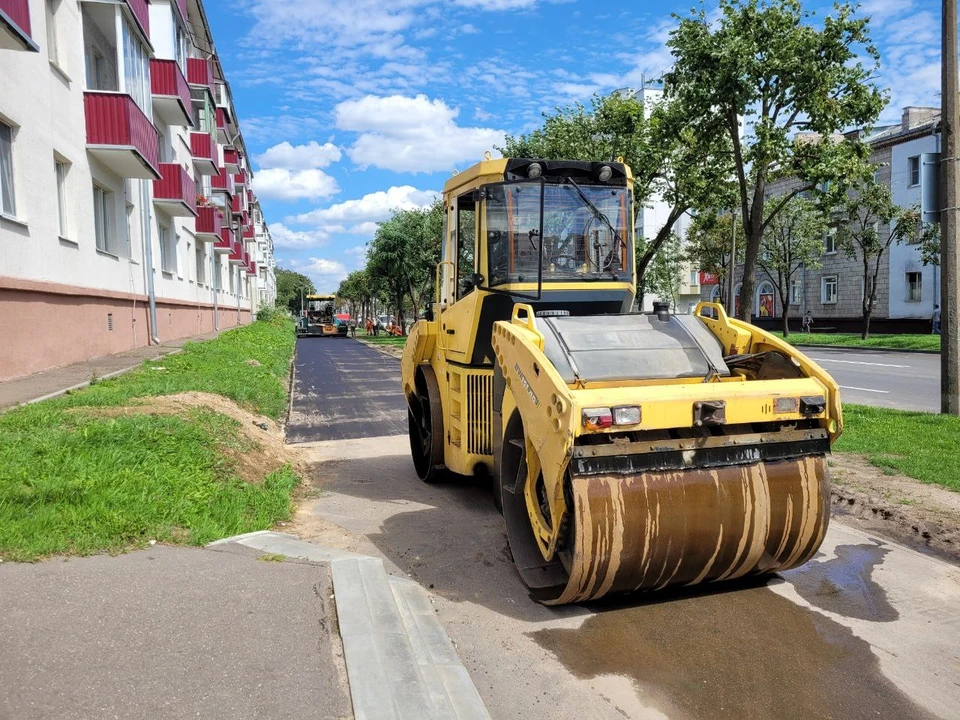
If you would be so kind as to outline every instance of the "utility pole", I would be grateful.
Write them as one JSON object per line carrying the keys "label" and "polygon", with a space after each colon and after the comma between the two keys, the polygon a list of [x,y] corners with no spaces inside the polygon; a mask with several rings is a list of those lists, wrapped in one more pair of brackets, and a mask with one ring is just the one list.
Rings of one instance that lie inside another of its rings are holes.
{"label": "utility pole", "polygon": [[957,133],[960,129],[960,115],[958,111],[958,33],[957,0],[942,0],[942,103],[941,126],[942,144],[941,165],[941,344],[941,413],[960,416],[960,277],[958,273],[958,237],[957,212],[960,201],[958,197],[956,172],[958,155],[958,142]]}

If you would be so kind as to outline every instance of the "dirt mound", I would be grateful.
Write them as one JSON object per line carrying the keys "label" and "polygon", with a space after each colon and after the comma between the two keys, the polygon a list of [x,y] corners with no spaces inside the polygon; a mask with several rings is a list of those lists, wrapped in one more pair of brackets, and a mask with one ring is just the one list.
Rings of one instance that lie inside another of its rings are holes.
{"label": "dirt mound", "polygon": [[232,400],[217,394],[192,391],[179,394],[141,398],[128,405],[112,407],[85,407],[75,408],[70,411],[96,417],[115,417],[139,414],[165,414],[185,416],[193,409],[208,409],[238,421],[242,442],[237,445],[225,444],[220,449],[234,466],[233,471],[246,482],[261,482],[268,475],[285,465],[291,465],[299,474],[303,474],[304,464],[301,452],[285,444],[282,426],[270,418],[245,410]]}
{"label": "dirt mound", "polygon": [[833,515],[853,520],[853,524],[871,532],[902,542],[919,550],[933,553],[953,563],[960,564],[960,494],[935,485],[928,484],[900,475],[889,475],[860,456],[843,453],[830,457]]}

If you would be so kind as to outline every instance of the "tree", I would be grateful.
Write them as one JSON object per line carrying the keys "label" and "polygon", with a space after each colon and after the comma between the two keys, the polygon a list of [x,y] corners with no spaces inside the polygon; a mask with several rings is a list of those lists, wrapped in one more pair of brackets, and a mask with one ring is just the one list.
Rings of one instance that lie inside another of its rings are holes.
{"label": "tree", "polygon": [[[902,208],[894,203],[889,188],[871,179],[862,182],[843,199],[837,218],[836,243],[850,258],[861,260],[863,287],[862,314],[863,320],[862,339],[868,338],[871,318],[875,307],[879,274],[884,254],[894,243],[927,244],[938,230],[936,226],[928,227],[921,226],[919,209],[915,207]],[[886,234],[881,231],[885,228],[889,228]]]}
{"label": "tree", "polygon": [[[718,279],[720,290],[720,302],[728,307],[727,298],[730,274],[738,263],[742,262],[744,242],[743,227],[739,217],[731,213],[720,213],[713,210],[696,216],[691,224],[686,237],[687,245],[686,254],[687,260],[700,270],[715,275]],[[731,263],[731,234],[735,234],[737,256],[735,261]]]}
{"label": "tree", "polygon": [[[680,103],[651,102],[648,108],[634,93],[617,91],[605,96],[595,96],[588,108],[581,104],[556,109],[553,114],[544,114],[544,126],[526,135],[507,136],[504,146],[499,149],[505,156],[609,162],[621,157],[634,174],[634,202],[638,208],[651,196],[658,193],[670,207],[667,217],[652,239],[637,238],[636,266],[638,287],[643,288],[645,272],[671,235],[678,220],[693,207],[711,207],[724,204],[729,193],[731,173],[728,165],[717,165],[716,158],[729,151],[728,141],[722,135],[702,136],[690,130],[686,108]],[[674,249],[679,252],[680,244],[673,244]]]}
{"label": "tree", "polygon": [[789,335],[790,288],[793,278],[802,267],[815,269],[820,267],[820,258],[823,252],[823,237],[827,228],[826,217],[813,202],[801,197],[794,197],[783,207],[765,227],[761,242],[758,264],[774,285],[781,302],[782,314],[782,330],[785,337]]}
{"label": "tree", "polygon": [[391,218],[379,224],[374,238],[369,247],[367,269],[372,294],[382,292],[391,304],[397,321],[405,333],[404,311],[405,299],[409,300],[410,308],[415,316],[433,291],[436,264],[439,262],[442,239],[443,206],[438,200],[430,208],[422,209],[396,210]]}
{"label": "tree", "polygon": [[301,295],[317,293],[313,282],[307,276],[293,271],[280,268],[276,268],[277,306],[288,309],[295,316],[299,316],[301,309]]}
{"label": "tree", "polygon": [[640,289],[641,303],[644,292],[650,292],[669,302],[672,309],[676,310],[680,289],[680,281],[685,265],[685,259],[680,238],[675,234],[671,234],[662,244],[654,255],[643,277],[643,283]]}
{"label": "tree", "polygon": [[[848,138],[838,134],[846,128],[873,124],[885,104],[885,95],[871,80],[879,64],[879,53],[869,38],[868,19],[855,17],[855,6],[837,4],[818,28],[811,24],[812,13],[803,11],[799,0],[719,0],[720,18],[714,22],[703,6],[690,17],[681,18],[668,43],[676,62],[664,79],[665,96],[669,103],[679,102],[687,114],[689,131],[707,138],[726,138],[732,150],[732,159],[723,154],[713,162],[732,167],[737,187],[737,204],[746,233],[742,297],[753,297],[761,241],[766,228],[793,197],[807,191],[832,202],[844,194],[848,183],[864,176],[870,149],[855,136]],[[794,190],[767,203],[768,182],[777,174],[793,176],[801,181]],[[748,321],[750,304],[743,302],[738,316]]]}

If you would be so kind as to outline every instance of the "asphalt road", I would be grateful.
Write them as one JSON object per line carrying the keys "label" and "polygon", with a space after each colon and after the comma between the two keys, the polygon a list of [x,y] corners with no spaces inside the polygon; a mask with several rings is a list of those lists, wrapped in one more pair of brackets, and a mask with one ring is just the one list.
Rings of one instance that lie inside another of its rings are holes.
{"label": "asphalt road", "polygon": [[804,347],[799,349],[827,370],[841,386],[841,399],[845,402],[911,410],[940,412],[940,356],[936,354],[849,349],[842,350],[810,347]]}
{"label": "asphalt road", "polygon": [[[819,555],[808,565],[759,583],[718,585],[583,606],[546,608],[531,600],[514,569],[501,521],[486,486],[468,479],[427,486],[415,478],[405,435],[377,436],[381,424],[372,422],[365,437],[311,444],[311,481],[322,493],[300,511],[296,531],[329,545],[382,557],[393,572],[413,578],[434,593],[437,612],[494,718],[785,718],[955,718],[960,698],[960,569],[833,520]],[[354,404],[351,423],[364,428],[366,404]],[[337,356],[349,349],[330,343],[309,348]],[[357,391],[348,373],[335,378],[343,393]],[[385,368],[396,360],[383,356]],[[308,398],[296,398],[306,409]]]}

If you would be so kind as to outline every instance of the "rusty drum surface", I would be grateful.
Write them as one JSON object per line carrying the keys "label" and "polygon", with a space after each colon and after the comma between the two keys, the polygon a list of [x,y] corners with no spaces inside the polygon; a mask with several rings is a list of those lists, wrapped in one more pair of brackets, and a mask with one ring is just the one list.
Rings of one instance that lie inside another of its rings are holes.
{"label": "rusty drum surface", "polygon": [[566,583],[538,596],[542,603],[559,604],[590,600],[612,593],[659,589],[671,585],[690,585],[782,570],[801,565],[813,556],[823,540],[829,517],[829,479],[824,455],[814,455],[796,459],[717,468],[692,469],[679,472],[649,472],[636,475],[597,475],[572,477],[573,533],[565,564],[570,576]]}

